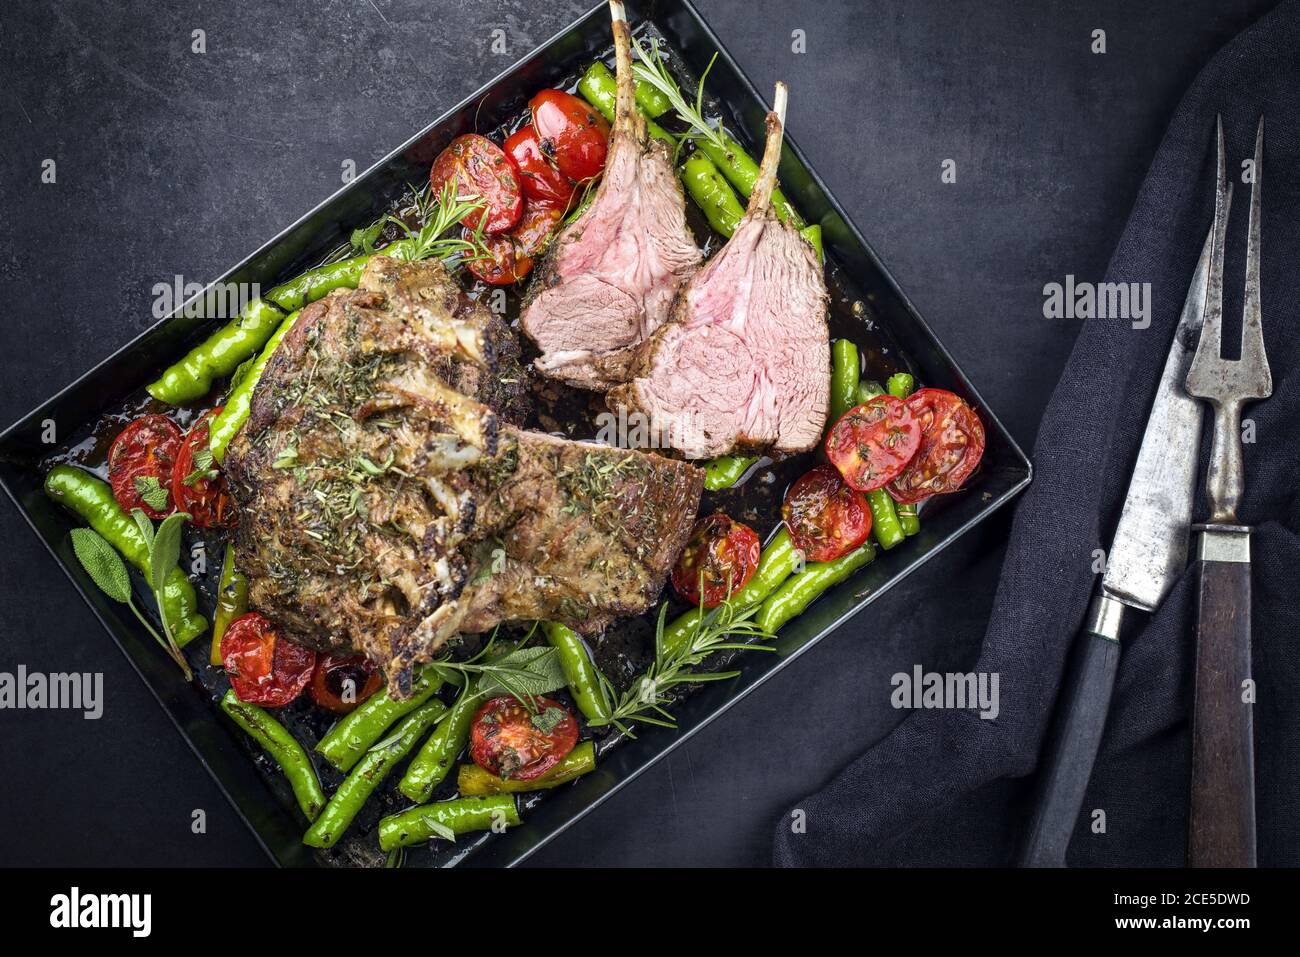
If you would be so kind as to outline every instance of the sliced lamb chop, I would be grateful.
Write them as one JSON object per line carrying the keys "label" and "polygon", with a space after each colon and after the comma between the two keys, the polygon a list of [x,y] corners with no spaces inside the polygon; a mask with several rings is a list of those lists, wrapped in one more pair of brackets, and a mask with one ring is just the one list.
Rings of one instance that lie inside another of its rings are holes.
{"label": "sliced lamb chop", "polygon": [[777,83],[773,112],[767,116],[767,140],[760,170],[745,216],[728,242],[684,287],[670,319],[642,347],[629,382],[606,395],[609,406],[617,413],[621,406],[646,415],[658,437],[691,458],[710,458],[734,452],[788,454],[813,449],[823,432],[829,401],[829,335],[825,317],[827,294],[822,267],[811,245],[777,216],[770,203],[781,149],[787,90],[784,84]]}
{"label": "sliced lamb chop", "polygon": [[541,351],[535,367],[545,375],[581,388],[603,391],[626,380],[637,347],[667,320],[676,292],[698,265],[702,256],[685,222],[683,192],[673,169],[668,144],[647,137],[645,121],[636,108],[630,32],[621,1],[611,0],[618,90],[615,122],[603,178],[588,209],[556,238],[531,284],[520,325]]}

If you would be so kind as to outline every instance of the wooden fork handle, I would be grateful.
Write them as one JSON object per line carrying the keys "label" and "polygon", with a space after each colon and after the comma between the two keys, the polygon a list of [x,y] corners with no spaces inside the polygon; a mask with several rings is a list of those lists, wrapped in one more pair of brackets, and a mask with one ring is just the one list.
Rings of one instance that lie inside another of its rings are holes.
{"label": "wooden fork handle", "polygon": [[1189,827],[1188,864],[1193,867],[1254,867],[1256,862],[1252,696],[1246,696],[1247,683],[1251,676],[1251,590],[1248,530],[1237,528],[1230,530],[1211,527],[1202,531],[1197,571],[1199,578],[1195,687],[1192,732],[1192,771]]}

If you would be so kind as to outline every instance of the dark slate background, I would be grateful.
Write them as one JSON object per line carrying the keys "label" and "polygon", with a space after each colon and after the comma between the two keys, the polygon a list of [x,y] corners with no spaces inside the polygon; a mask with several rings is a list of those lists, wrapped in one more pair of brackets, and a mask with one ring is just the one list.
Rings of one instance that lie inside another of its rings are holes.
{"label": "dark slate background", "polygon": [[[152,323],[150,287],[177,274],[205,283],[338,188],[344,159],[362,169],[592,5],[588,0],[169,0],[5,0],[0,9],[0,422],[7,424]],[[1067,275],[1099,280],[1151,157],[1182,91],[1214,50],[1273,4],[1256,0],[1166,0],[1157,3],[898,0],[877,3],[698,0],[698,6],[760,90],[783,78],[792,88],[788,128],[994,409],[1027,448],[1078,327],[1042,318],[1042,286]],[[958,669],[973,659],[988,612],[1007,525],[1003,519],[915,575],[533,859],[544,864],[726,865],[767,863],[773,820],[900,720],[887,701],[889,674],[912,668]],[[0,712],[0,864],[260,864],[256,845],[150,696],[12,508],[0,505],[0,669],[103,671],[108,706],[99,722],[60,712]],[[489,52],[491,30],[506,29],[509,55]],[[207,835],[189,832],[194,808],[207,809]],[[41,161],[57,160],[57,184],[40,184]],[[1107,53],[1089,52],[1093,29],[1106,30]],[[794,29],[807,31],[807,54],[790,52]],[[206,55],[189,52],[194,29],[207,33]],[[940,163],[957,162],[957,183],[941,184]]]}

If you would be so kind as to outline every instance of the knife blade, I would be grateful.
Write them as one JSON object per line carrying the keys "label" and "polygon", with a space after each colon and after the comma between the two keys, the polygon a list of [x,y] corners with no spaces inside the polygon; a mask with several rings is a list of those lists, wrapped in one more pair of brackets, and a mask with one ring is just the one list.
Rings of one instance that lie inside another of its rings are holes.
{"label": "knife blade", "polygon": [[1186,566],[1202,419],[1201,404],[1186,393],[1184,381],[1199,339],[1203,321],[1214,229],[1210,229],[1194,274],[1152,407],[1107,561],[1102,583],[1102,592],[1125,604],[1149,612],[1158,606]]}
{"label": "knife blade", "polygon": [[1201,425],[1201,408],[1185,391],[1184,380],[1203,325],[1214,232],[1212,227],[1198,261],[1157,389],[1099,591],[1092,604],[1067,669],[1063,691],[1043,751],[1035,811],[1021,848],[1021,867],[1065,867],[1068,846],[1076,825],[1104,727],[1118,664],[1120,631],[1127,606],[1151,612],[1159,605],[1182,570],[1187,553]]}

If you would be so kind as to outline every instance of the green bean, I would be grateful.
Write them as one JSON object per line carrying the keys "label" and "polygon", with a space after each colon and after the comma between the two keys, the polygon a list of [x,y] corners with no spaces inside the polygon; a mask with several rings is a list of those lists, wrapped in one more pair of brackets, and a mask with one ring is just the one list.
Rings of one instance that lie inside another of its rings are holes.
{"label": "green bean", "polygon": [[456,836],[475,831],[520,825],[521,821],[514,797],[509,794],[483,797],[468,797],[416,807],[381,819],[378,830],[380,849],[386,852],[398,847],[418,844],[435,837],[444,837],[448,831]]}
{"label": "green bean", "polygon": [[901,543],[906,538],[893,500],[883,488],[866,493],[866,497],[872,517],[872,535],[883,550],[889,550]]}
{"label": "green bean", "polygon": [[[919,518],[916,503],[896,503],[896,511],[900,526],[905,536],[909,537],[918,533],[920,528]],[[915,380],[911,374],[903,372],[892,374],[885,385],[889,393],[901,399],[907,398],[915,389]]]}
{"label": "green bean", "polygon": [[732,487],[754,463],[758,461],[758,457],[729,455],[710,460],[705,466],[704,488],[710,491],[716,491]]}
{"label": "green bean", "polygon": [[579,204],[569,213],[564,222],[565,227],[566,226],[577,220],[589,208],[595,197],[596,190],[593,188],[586,190],[585,194]]}
{"label": "green bean", "polygon": [[210,391],[215,379],[233,373],[240,363],[257,352],[281,323],[284,313],[271,302],[258,298],[248,303],[238,316],[191,350],[178,362],[166,369],[160,378],[145,388],[154,398],[171,405],[179,405],[200,399]]}
{"label": "green bean", "polygon": [[406,716],[399,724],[388,742],[368,750],[340,785],[303,838],[304,845],[321,848],[331,848],[345,832],[371,795],[387,776],[395,765],[407,755],[428,729],[446,710],[441,701],[433,700]]}
{"label": "green bean", "polygon": [[[651,119],[656,119],[671,109],[671,103],[665,94],[654,86],[638,79],[635,84],[635,96],[637,105],[641,112]],[[616,77],[602,61],[595,61],[587,70],[582,82],[597,83],[601,90],[610,89],[616,90]]]}
{"label": "green bean", "polygon": [[696,152],[682,164],[680,175],[690,197],[703,212],[710,226],[724,237],[731,237],[745,213],[745,209],[714,164],[705,156]]}
{"label": "green bean", "polygon": [[288,312],[300,309],[304,306],[321,298],[335,289],[355,289],[358,285],[363,271],[371,257],[367,254],[316,267],[288,282],[274,288],[265,297]]}
{"label": "green bean", "polygon": [[886,394],[885,392],[877,382],[870,380],[861,380],[858,386],[857,395],[857,404],[862,404],[875,397]]}
{"label": "green bean", "polygon": [[220,642],[229,624],[249,611],[248,580],[235,566],[233,546],[228,543],[225,549],[216,603],[210,652],[210,665],[221,666]]}
{"label": "green bean", "polygon": [[[769,544],[762,550],[759,565],[750,581],[730,598],[734,609],[739,612],[761,603],[791,575],[801,560],[800,552],[794,547],[787,530],[783,526]],[[665,626],[663,638],[665,649],[673,653],[693,636],[700,620],[707,612],[697,607],[685,613]]]}
{"label": "green bean", "polygon": [[901,399],[906,399],[915,389],[914,377],[909,373],[901,372],[891,375],[886,384],[886,390],[889,394]]}
{"label": "green bean", "polygon": [[474,692],[468,685],[460,694],[445,718],[440,721],[420,750],[412,760],[397,787],[400,792],[416,803],[426,803],[435,789],[445,778],[469,739],[471,724],[483,696]]}
{"label": "green bean", "polygon": [[586,741],[576,745],[568,755],[542,775],[531,780],[505,779],[492,774],[476,764],[463,764],[458,768],[457,789],[462,797],[481,796],[499,794],[523,793],[552,788],[590,772],[596,765],[594,742]]}
{"label": "green bean", "polygon": [[222,462],[229,444],[244,425],[250,414],[253,395],[259,380],[276,349],[298,318],[300,311],[295,311],[287,316],[266,342],[260,355],[244,377],[227,397],[222,411],[210,422],[209,447],[217,462]]}
{"label": "green bean", "polygon": [[424,704],[442,685],[442,679],[432,667],[427,666],[416,673],[409,698],[395,700],[387,690],[371,696],[353,711],[339,720],[317,744],[315,750],[337,769],[344,772],[349,771],[374,743],[379,740],[395,721]]}
{"label": "green bean", "polygon": [[[722,146],[703,138],[696,141],[696,147],[708,157],[722,174],[743,196],[747,197],[752,193],[759,171],[759,163],[752,157],[731,137],[724,131],[719,131]],[[778,186],[774,186],[772,194],[772,205],[781,220],[800,230],[805,226],[805,222]]]}
{"label": "green bean", "polygon": [[281,723],[266,711],[258,706],[240,701],[233,690],[228,690],[220,705],[222,710],[269,754],[281,768],[290,784],[300,808],[309,821],[315,821],[325,805],[326,799],[308,754]]}
{"label": "green bean", "polygon": [[799,230],[800,234],[811,244],[815,252],[819,262],[825,262],[821,225],[816,224],[811,224]]}
{"label": "green bean", "polygon": [[[617,82],[613,73],[602,63],[597,60],[586,72],[578,84],[578,92],[612,124],[615,120],[617,93]],[[665,141],[670,147],[676,148],[677,139],[653,121],[647,111],[638,90],[637,104],[645,119],[649,136]],[[638,87],[646,84],[638,83]]]}
{"label": "green bean", "polygon": [[860,361],[858,348],[852,341],[845,339],[837,339],[832,346],[832,371],[830,397],[829,421],[834,424],[851,408],[855,406],[860,373]]}
{"label": "green bean", "polygon": [[775,632],[792,619],[803,612],[817,598],[828,589],[847,580],[852,573],[872,561],[875,555],[875,547],[868,542],[848,554],[832,562],[808,564],[802,573],[792,576],[765,600],[755,619],[760,626],[771,632]]}
{"label": "green bean", "polygon": [[556,649],[558,659],[571,695],[579,710],[591,721],[604,721],[608,719],[610,708],[595,667],[582,638],[575,632],[562,624],[547,621],[542,623],[542,629],[550,646]]}
{"label": "green bean", "polygon": [[[116,500],[109,484],[74,466],[59,465],[49,471],[43,487],[50,498],[68,508],[119,551],[127,561],[148,578],[150,574],[148,545],[138,525]],[[194,588],[182,570],[178,567],[168,572],[162,598],[164,607],[160,611],[170,626],[178,646],[183,647],[208,630],[208,621],[199,613]]]}

